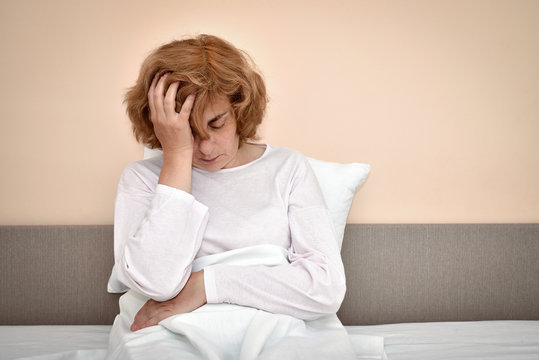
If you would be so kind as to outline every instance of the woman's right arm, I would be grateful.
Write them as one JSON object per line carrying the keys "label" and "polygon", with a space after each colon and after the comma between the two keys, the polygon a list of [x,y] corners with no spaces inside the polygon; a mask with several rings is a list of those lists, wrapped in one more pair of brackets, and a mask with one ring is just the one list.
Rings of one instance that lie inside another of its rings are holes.
{"label": "woman's right arm", "polygon": [[146,296],[158,301],[163,301],[173,298],[181,291],[191,274],[192,262],[199,250],[208,219],[208,209],[191,195],[181,190],[161,184],[150,185],[148,171],[141,163],[134,163],[126,168],[119,183],[115,206],[114,239],[116,272],[118,279],[127,286]]}
{"label": "woman's right arm", "polygon": [[166,75],[157,81],[154,77],[148,96],[151,118],[155,132],[162,145],[164,161],[160,171],[158,184],[152,186],[155,182],[155,174],[141,163],[134,163],[126,168],[119,183],[115,207],[115,262],[118,279],[126,285],[157,301],[164,301],[174,297],[180,292],[191,274],[191,264],[200,247],[208,216],[207,207],[196,201],[190,193],[193,139],[188,120],[194,100],[194,95],[187,98],[179,114],[174,111],[176,95],[179,83],[173,83],[164,94],[164,81]]}

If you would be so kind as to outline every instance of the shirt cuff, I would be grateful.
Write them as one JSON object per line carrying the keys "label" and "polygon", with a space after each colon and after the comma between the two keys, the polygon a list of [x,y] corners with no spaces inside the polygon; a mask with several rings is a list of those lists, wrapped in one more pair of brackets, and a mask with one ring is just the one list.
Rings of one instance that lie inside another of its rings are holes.
{"label": "shirt cuff", "polygon": [[209,266],[204,268],[204,283],[206,295],[206,302],[209,303],[219,303],[218,299],[216,286],[215,281],[214,270],[212,266]]}

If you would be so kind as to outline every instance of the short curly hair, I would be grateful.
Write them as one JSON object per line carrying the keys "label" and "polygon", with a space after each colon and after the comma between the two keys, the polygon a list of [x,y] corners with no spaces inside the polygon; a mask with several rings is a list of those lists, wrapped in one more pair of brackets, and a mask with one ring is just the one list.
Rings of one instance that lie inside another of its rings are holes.
{"label": "short curly hair", "polygon": [[196,93],[196,98],[189,121],[194,135],[206,139],[208,135],[202,122],[202,115],[205,108],[219,96],[226,96],[230,103],[237,123],[237,132],[241,142],[251,139],[257,140],[257,127],[262,121],[268,100],[264,80],[249,56],[228,42],[215,36],[204,34],[182,40],[176,40],[163,45],[151,52],[142,64],[136,84],[126,92],[124,102],[127,106],[126,111],[132,123],[133,132],[137,140],[152,149],[162,149],[161,145],[155,134],[151,120],[147,94],[153,79],[157,73],[160,78],[164,73],[171,72],[165,82],[165,90],[172,82],[181,81],[176,99],[176,111],[179,112],[183,103],[189,94]]}

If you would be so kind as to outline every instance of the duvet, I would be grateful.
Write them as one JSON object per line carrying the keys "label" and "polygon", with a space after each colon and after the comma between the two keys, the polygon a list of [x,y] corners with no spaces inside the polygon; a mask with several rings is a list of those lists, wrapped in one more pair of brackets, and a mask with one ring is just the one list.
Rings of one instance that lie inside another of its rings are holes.
{"label": "duvet", "polygon": [[[207,304],[190,313],[180,314],[164,319],[157,325],[132,332],[129,328],[136,314],[148,299],[135,291],[130,290],[120,298],[120,314],[116,316],[110,336],[110,341],[106,359],[207,359],[211,360],[292,359],[356,359],[356,354],[347,332],[335,314],[327,315],[313,321],[305,321],[286,315],[269,313],[258,309],[230,304]],[[273,245],[258,245],[203,257],[196,259],[193,265],[193,271],[197,271],[211,264],[222,263],[247,266],[254,265],[274,266],[288,263],[286,249]]]}

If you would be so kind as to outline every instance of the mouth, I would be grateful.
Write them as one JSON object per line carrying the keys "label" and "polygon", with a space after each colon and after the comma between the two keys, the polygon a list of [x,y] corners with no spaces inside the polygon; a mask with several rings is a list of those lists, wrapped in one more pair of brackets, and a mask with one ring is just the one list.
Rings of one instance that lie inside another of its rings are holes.
{"label": "mouth", "polygon": [[215,157],[210,159],[206,159],[202,158],[200,159],[202,162],[207,164],[215,162],[219,157],[221,155],[219,155]]}

